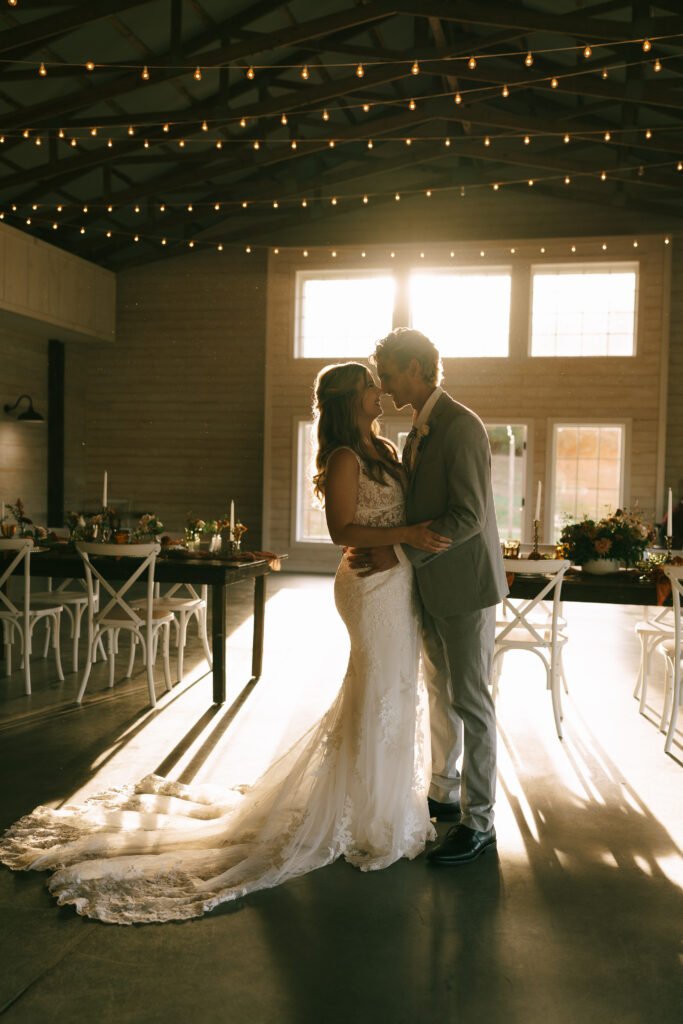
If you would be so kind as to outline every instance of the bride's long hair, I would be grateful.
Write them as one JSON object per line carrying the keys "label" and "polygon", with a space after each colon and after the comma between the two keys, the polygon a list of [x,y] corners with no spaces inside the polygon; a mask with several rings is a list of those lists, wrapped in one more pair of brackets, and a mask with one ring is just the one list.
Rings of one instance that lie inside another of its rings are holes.
{"label": "bride's long hair", "polygon": [[391,442],[379,435],[376,420],[371,425],[371,441],[377,453],[376,460],[368,457],[358,425],[359,382],[371,376],[368,369],[360,363],[351,362],[325,367],[316,377],[314,400],[314,419],[317,429],[316,473],[313,478],[314,490],[320,501],[324,502],[325,483],[328,460],[334,451],[341,447],[350,448],[360,457],[370,477],[381,485],[386,485],[383,475],[383,470],[396,479],[402,481],[402,471],[396,450]]}

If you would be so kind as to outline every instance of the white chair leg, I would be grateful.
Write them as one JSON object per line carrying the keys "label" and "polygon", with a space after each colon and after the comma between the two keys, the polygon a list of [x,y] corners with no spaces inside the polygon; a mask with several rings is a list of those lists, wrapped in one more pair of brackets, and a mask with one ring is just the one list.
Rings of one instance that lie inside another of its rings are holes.
{"label": "white chair leg", "polygon": [[563,740],[561,697],[556,664],[552,663],[548,670],[548,680],[551,691],[553,710],[557,733],[559,739]]}
{"label": "white chair leg", "polygon": [[50,616],[46,616],[44,621],[46,626],[45,637],[42,656],[43,660],[47,658],[50,644],[52,627],[52,621]]}
{"label": "white chair leg", "polygon": [[30,663],[30,636],[26,637],[23,637],[23,664],[25,684],[25,694],[30,695],[32,691],[31,686]]}
{"label": "white chair leg", "polygon": [[74,673],[78,673],[78,653],[81,630],[81,622],[85,607],[84,605],[78,605],[74,610],[72,618],[72,636],[73,640],[72,657],[73,669]]}
{"label": "white chair leg", "polygon": [[673,666],[669,660],[668,656],[664,655],[664,701],[659,728],[660,732],[665,733],[667,729],[667,724],[672,707],[672,694],[674,678],[673,671]]}
{"label": "white chair leg", "polygon": [[58,677],[60,681],[64,681],[64,675],[61,662],[60,635],[61,613],[57,612],[54,617],[53,646]]}
{"label": "white chair leg", "polygon": [[177,624],[177,681],[182,682],[183,677],[184,655],[184,649],[186,640],[188,621],[189,616],[187,612],[181,610]]}
{"label": "white chair leg", "polygon": [[115,651],[116,643],[114,629],[107,630],[108,638],[108,644],[109,652],[108,656],[109,664],[109,680],[108,684],[109,688],[113,688],[114,684],[115,658]]}
{"label": "white chair leg", "polygon": [[131,643],[129,660],[126,672],[126,678],[130,678],[132,676],[136,652],[137,642],[137,638],[131,630]]}
{"label": "white chair leg", "polygon": [[207,634],[207,614],[206,603],[200,607],[198,615],[198,630],[204,651],[205,656],[208,662],[209,668],[212,668],[212,653]]}
{"label": "white chair leg", "polygon": [[655,645],[659,640],[659,638],[655,639],[654,644],[652,638],[643,638],[643,650],[641,658],[641,689],[639,710],[642,715],[647,711],[646,703],[650,662],[652,652]]}
{"label": "white chair leg", "polygon": [[86,657],[84,670],[76,700],[79,705],[82,701],[83,697],[88,681],[92,666],[95,660],[96,649],[102,641],[99,633],[97,638],[93,641]]}
{"label": "white chair leg", "polygon": [[[167,691],[171,691],[172,685],[170,670],[170,623],[161,628],[164,630],[163,645],[163,659],[165,682]],[[182,646],[179,650],[182,650]]]}
{"label": "white chair leg", "polygon": [[[154,662],[153,661],[150,650],[145,650],[145,655],[147,674],[148,687],[151,707],[156,707],[156,699],[154,686],[153,669]],[[152,643],[150,639],[150,644],[147,646],[151,647]]]}

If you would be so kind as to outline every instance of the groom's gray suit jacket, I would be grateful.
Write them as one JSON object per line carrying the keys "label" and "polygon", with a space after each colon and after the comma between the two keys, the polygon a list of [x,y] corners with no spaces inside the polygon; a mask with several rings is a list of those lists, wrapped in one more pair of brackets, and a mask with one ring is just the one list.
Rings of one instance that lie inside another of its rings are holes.
{"label": "groom's gray suit jacket", "polygon": [[496,605],[508,591],[496,522],[491,480],[491,457],[489,441],[483,423],[476,414],[444,393],[437,401],[428,420],[429,433],[421,438],[414,459],[406,500],[407,523],[411,524],[432,519],[431,529],[453,540],[448,551],[434,555],[403,544],[403,550],[415,568],[418,587],[425,607],[434,616],[445,617]]}

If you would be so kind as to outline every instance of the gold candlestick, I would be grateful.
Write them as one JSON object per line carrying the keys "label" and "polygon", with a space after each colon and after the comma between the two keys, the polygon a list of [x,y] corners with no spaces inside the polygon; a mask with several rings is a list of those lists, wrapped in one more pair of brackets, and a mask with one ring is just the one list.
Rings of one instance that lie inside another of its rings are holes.
{"label": "gold candlestick", "polygon": [[673,559],[672,554],[672,535],[667,534],[665,539],[666,541],[667,554],[666,557],[666,563],[672,563]]}
{"label": "gold candlestick", "polygon": [[529,559],[538,560],[543,558],[543,557],[539,550],[539,519],[534,519],[534,531],[533,550],[528,556]]}

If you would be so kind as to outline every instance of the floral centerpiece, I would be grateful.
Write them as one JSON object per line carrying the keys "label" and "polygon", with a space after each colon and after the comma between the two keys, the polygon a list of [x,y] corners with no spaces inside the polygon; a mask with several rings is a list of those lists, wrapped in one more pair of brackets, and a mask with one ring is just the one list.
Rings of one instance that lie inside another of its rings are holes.
{"label": "floral centerpiece", "polygon": [[206,525],[205,521],[197,517],[190,511],[186,516],[185,538],[188,543],[192,543],[198,541],[202,532],[204,532]]}
{"label": "floral centerpiece", "polygon": [[17,498],[16,503],[7,505],[6,510],[14,520],[14,530],[3,530],[3,534],[12,535],[17,529],[21,537],[28,537],[33,536],[33,532],[29,527],[33,526],[33,521],[25,515],[25,508],[21,498]]}
{"label": "floral centerpiece", "polygon": [[141,516],[133,535],[135,540],[142,542],[149,542],[157,539],[163,531],[164,525],[155,514],[150,513],[146,513]]}
{"label": "floral centerpiece", "polygon": [[[574,563],[585,567],[594,563],[613,563],[633,566],[641,560],[645,549],[651,545],[655,538],[655,532],[651,524],[645,522],[638,511],[618,510],[613,514],[596,521],[586,518],[575,522],[570,516],[561,533],[557,548],[561,557],[572,559]],[[596,571],[607,571],[610,565],[602,565]]]}

